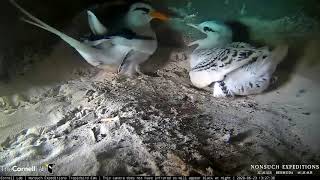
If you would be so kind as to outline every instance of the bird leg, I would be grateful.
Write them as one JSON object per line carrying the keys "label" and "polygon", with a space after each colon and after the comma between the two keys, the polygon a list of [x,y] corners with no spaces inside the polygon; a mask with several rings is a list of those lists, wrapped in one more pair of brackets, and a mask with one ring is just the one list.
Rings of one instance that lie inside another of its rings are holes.
{"label": "bird leg", "polygon": [[126,76],[130,78],[133,78],[137,76],[137,73],[136,73],[134,65],[131,63],[123,63],[123,65],[120,65],[119,68],[119,74],[122,75]]}
{"label": "bird leg", "polygon": [[147,75],[142,72],[139,64],[134,63],[130,62],[132,63],[124,63],[124,64],[119,66],[119,74],[121,74],[127,76],[131,78],[133,78],[139,75],[140,76],[145,76],[145,77],[149,75]]}
{"label": "bird leg", "polygon": [[135,70],[136,68],[136,73],[137,71],[138,75],[143,76],[149,76],[141,71],[141,66],[138,64],[137,63]]}
{"label": "bird leg", "polygon": [[127,58],[124,58],[118,67],[117,73],[120,74],[121,71],[123,66],[124,66],[125,63],[125,59]]}

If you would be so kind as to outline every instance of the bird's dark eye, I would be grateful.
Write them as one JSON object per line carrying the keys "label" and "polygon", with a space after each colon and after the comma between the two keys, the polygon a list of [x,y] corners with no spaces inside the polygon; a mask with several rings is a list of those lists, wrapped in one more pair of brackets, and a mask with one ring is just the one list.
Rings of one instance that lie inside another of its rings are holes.
{"label": "bird's dark eye", "polygon": [[204,30],[206,32],[210,31],[211,32],[216,32],[216,31],[209,27],[204,27],[203,31]]}
{"label": "bird's dark eye", "polygon": [[145,12],[146,14],[150,12],[150,9],[142,7],[138,7],[134,9],[134,11],[138,11],[139,10]]}

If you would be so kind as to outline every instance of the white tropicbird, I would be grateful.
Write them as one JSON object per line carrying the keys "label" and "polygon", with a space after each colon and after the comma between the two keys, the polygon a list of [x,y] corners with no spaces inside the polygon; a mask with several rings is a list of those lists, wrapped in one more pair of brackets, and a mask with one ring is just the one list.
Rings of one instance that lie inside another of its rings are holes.
{"label": "white tropicbird", "polygon": [[259,48],[255,48],[248,44],[240,42],[236,42],[232,43],[232,31],[228,26],[223,23],[212,21],[207,21],[197,25],[187,24],[206,34],[206,38],[195,41],[189,44],[189,46],[198,45],[191,55],[190,63],[191,69],[189,73],[192,84],[199,88],[203,88],[209,86],[213,88],[213,93],[214,97],[222,97],[240,95],[247,95],[260,93],[267,89],[271,81],[274,72],[277,66],[284,58],[287,54],[288,46],[284,45],[277,46],[272,52],[267,47]]}
{"label": "white tropicbird", "polygon": [[67,43],[78,51],[81,56],[90,64],[99,68],[110,70],[110,67],[119,67],[124,64],[122,72],[128,76],[132,76],[139,72],[139,65],[144,62],[154,53],[157,48],[157,41],[155,32],[151,28],[150,21],[155,18],[162,20],[168,20],[167,16],[154,10],[150,5],[143,3],[136,3],[132,5],[126,15],[126,21],[128,30],[122,32],[111,34],[107,34],[107,29],[91,11],[88,11],[88,16],[89,26],[94,35],[94,37],[83,42],[77,40],[56,29],[34,16],[23,8],[13,0],[9,0],[12,4],[30,19],[21,19],[24,21],[48,31],[58,36]]}

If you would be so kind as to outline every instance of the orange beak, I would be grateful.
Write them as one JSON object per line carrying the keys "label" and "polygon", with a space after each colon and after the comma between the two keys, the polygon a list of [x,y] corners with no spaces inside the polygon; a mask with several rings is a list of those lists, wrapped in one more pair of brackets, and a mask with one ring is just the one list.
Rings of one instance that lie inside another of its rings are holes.
{"label": "orange beak", "polygon": [[156,11],[152,11],[151,13],[150,11],[150,16],[153,18],[163,20],[161,21],[166,21],[170,18],[168,16],[160,12]]}

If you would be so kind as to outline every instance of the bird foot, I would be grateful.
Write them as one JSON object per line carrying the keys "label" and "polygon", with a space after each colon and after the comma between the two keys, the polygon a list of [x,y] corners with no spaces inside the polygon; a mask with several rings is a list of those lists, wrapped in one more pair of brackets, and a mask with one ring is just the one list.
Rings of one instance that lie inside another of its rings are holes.
{"label": "bird foot", "polygon": [[153,76],[148,74],[147,74],[141,71],[140,66],[138,65],[134,65],[136,66],[132,65],[130,66],[120,65],[118,69],[118,74],[132,79],[139,77],[138,76],[142,77],[146,77]]}
{"label": "bird foot", "polygon": [[94,81],[103,81],[105,80],[112,81],[116,75],[115,73],[106,71],[104,70],[102,70],[96,74],[93,78]]}
{"label": "bird foot", "polygon": [[123,69],[122,68],[118,74],[118,75],[122,77],[126,77],[132,79],[134,79],[138,77],[138,73],[133,71],[128,71],[127,69],[127,71]]}

